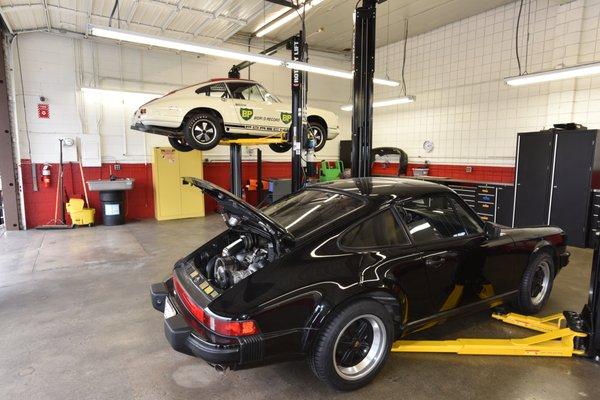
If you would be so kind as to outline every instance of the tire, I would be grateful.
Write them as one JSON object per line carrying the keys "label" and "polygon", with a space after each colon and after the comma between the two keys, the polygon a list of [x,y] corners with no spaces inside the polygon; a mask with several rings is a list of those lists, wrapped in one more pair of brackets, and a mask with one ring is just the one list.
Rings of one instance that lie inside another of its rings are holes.
{"label": "tire", "polygon": [[322,327],[309,355],[309,364],[314,374],[322,381],[336,389],[346,391],[358,389],[368,384],[378,374],[389,354],[394,335],[393,321],[392,317],[386,308],[378,302],[371,300],[361,300],[347,306],[334,314],[330,320]]}
{"label": "tire", "polygon": [[186,143],[194,149],[206,151],[212,149],[217,146],[223,135],[223,126],[221,121],[216,117],[209,113],[201,113],[193,114],[184,122],[183,132]]}
{"label": "tire", "polygon": [[314,149],[316,153],[321,150],[325,146],[327,139],[327,132],[324,126],[319,123],[315,122],[309,122],[308,126],[309,132],[309,137],[315,138],[315,147]]}
{"label": "tire", "polygon": [[193,150],[193,148],[186,143],[184,138],[180,136],[175,137],[171,135],[168,139],[168,140],[171,146],[176,150],[182,152],[188,152]]}
{"label": "tire", "polygon": [[518,291],[518,296],[516,300],[516,307],[522,314],[536,314],[546,305],[552,289],[555,272],[555,267],[553,258],[548,252],[542,251],[531,261],[524,271]]}
{"label": "tire", "polygon": [[275,152],[278,153],[284,153],[290,150],[292,146],[290,143],[271,143],[273,144],[269,144],[269,148]]}

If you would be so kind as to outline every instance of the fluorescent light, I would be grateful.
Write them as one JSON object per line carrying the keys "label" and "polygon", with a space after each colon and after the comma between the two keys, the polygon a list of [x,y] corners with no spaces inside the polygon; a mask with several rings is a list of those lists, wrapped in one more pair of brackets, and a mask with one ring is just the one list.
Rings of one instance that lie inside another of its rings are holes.
{"label": "fluorescent light", "polygon": [[[294,61],[288,61],[284,64],[287,68],[325,75],[337,77],[347,79],[353,79],[354,73],[351,71],[342,70],[326,67],[315,66],[304,62]],[[373,81],[376,84],[384,85],[389,86],[399,86],[399,82],[384,79],[380,78],[374,78]]]}
{"label": "fluorescent light", "polygon": [[[304,62],[288,61],[278,58],[266,55],[240,51],[231,50],[210,46],[164,38],[121,30],[113,28],[98,27],[90,25],[89,29],[91,35],[121,41],[158,47],[175,50],[208,55],[276,66],[284,66],[288,68],[325,75],[349,79],[353,79],[353,72],[325,67],[314,66]],[[390,86],[399,86],[399,82],[379,78],[375,78],[373,83]]]}
{"label": "fluorescent light", "polygon": [[[373,107],[376,108],[383,107],[400,104],[405,104],[414,102],[417,97],[409,95],[397,98],[378,101],[373,103]],[[352,111],[354,105],[348,104],[350,105],[345,105],[341,107],[341,110],[346,111]]]}
{"label": "fluorescent light", "polygon": [[505,78],[505,83],[511,86],[519,86],[538,83],[581,77],[588,76],[596,74],[600,74],[600,62],[587,64],[553,70],[549,70],[540,72]]}
{"label": "fluorescent light", "polygon": [[276,66],[284,66],[284,61],[278,58],[247,52],[228,50],[221,48],[170,39],[165,39],[160,37],[125,31],[119,29],[90,26],[90,33],[94,36],[107,38],[122,41],[159,47],[171,49],[232,59]]}
{"label": "fluorescent light", "polygon": [[87,87],[82,87],[81,91],[87,95],[98,96],[113,96],[121,98],[129,98],[133,100],[147,101],[163,96],[164,94],[159,93],[139,92],[119,90],[115,90],[103,89]]}
{"label": "fluorescent light", "polygon": [[315,66],[304,62],[293,61],[289,61],[285,63],[285,67],[292,69],[325,75],[338,77],[348,79],[353,79],[353,72],[335,69],[333,68]]}
{"label": "fluorescent light", "polygon": [[305,13],[311,9],[324,1],[325,0],[313,0],[309,2],[305,2],[303,7],[301,7],[297,10],[290,10],[287,14],[271,23],[268,23],[257,30],[255,34],[256,37],[261,37],[277,29],[293,20],[303,13],[303,8]]}

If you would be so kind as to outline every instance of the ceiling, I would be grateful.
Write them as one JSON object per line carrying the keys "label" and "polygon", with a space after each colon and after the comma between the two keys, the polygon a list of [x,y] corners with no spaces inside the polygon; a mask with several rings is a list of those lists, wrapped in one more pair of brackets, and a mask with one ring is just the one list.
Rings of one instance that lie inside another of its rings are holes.
{"label": "ceiling", "polygon": [[[409,37],[430,31],[442,26],[515,1],[516,0],[388,0],[377,6],[377,30],[376,35],[377,47],[402,40],[404,36],[404,19],[409,18]],[[348,51],[352,48],[353,14],[356,0],[325,0],[307,13],[306,25],[309,47],[333,51]],[[297,18],[294,23],[290,23],[268,34],[267,37],[280,42],[300,30],[300,22]],[[250,34],[258,29],[262,24],[262,15],[239,32],[243,34]],[[275,12],[281,7],[276,5],[271,12]]]}
{"label": "ceiling", "polygon": [[[253,32],[271,16],[281,11],[282,6],[259,0],[119,0],[119,5],[112,21],[112,26],[143,33],[216,45],[229,41],[247,44]],[[107,26],[115,0],[0,0],[0,14],[13,33],[44,30],[86,33],[88,24]],[[389,0],[377,6],[377,47],[403,39],[403,20],[409,17],[409,36],[416,35],[510,2],[515,0]],[[311,48],[333,52],[344,52],[350,50],[352,39],[352,14],[356,0],[325,0],[307,13],[308,42]],[[284,40],[299,30],[299,19],[267,34],[266,41],[275,42]],[[252,44],[260,49],[264,46],[264,39],[254,38]]]}

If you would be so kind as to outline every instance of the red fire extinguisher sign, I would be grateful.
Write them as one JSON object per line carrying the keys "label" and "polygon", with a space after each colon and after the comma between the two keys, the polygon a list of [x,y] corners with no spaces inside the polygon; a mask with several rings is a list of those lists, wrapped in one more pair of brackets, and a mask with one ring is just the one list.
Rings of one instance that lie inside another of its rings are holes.
{"label": "red fire extinguisher sign", "polygon": [[39,103],[37,106],[38,114],[38,118],[43,118],[47,119],[50,118],[49,109],[49,105],[44,103]]}

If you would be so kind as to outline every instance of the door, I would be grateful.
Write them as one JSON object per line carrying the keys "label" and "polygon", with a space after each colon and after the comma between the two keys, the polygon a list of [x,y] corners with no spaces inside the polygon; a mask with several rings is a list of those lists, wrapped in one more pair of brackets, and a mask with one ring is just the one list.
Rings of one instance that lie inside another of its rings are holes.
{"label": "door", "polygon": [[361,253],[360,261],[362,269],[361,274],[361,281],[365,284],[372,282],[376,285],[380,284],[382,278],[392,283],[403,313],[406,322],[418,320],[429,315],[431,307],[426,269],[422,266],[420,254],[409,239],[405,229],[401,225],[392,209],[388,208],[357,224],[344,233],[340,240],[342,247]]}
{"label": "door", "polygon": [[591,183],[591,178],[596,136],[595,131],[571,131],[558,133],[556,140],[556,156],[553,173],[554,180],[551,190],[550,202],[549,223],[560,227],[566,232],[569,245],[585,248]]}
{"label": "door", "polygon": [[515,185],[515,204],[513,210],[513,226],[518,227],[541,225],[548,225],[548,213],[551,167],[553,156],[554,133],[535,133],[522,133],[518,135],[517,152],[517,161]]}
{"label": "door", "polygon": [[239,123],[247,130],[255,131],[254,133],[262,133],[266,134],[280,132],[281,130],[281,116],[277,106],[269,97],[268,102],[263,96],[266,92],[257,83],[251,82],[229,82],[228,84],[233,100]]}
{"label": "door", "polygon": [[468,207],[453,194],[441,194],[421,197],[402,202],[396,207],[408,230],[410,237],[422,254],[422,265],[427,274],[430,291],[430,316],[445,312],[467,304],[483,300],[489,291],[488,283],[484,276],[484,268],[486,264],[486,253],[480,248],[485,239],[480,221]]}

